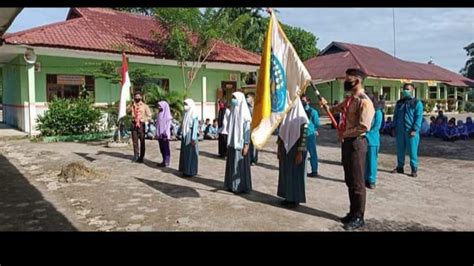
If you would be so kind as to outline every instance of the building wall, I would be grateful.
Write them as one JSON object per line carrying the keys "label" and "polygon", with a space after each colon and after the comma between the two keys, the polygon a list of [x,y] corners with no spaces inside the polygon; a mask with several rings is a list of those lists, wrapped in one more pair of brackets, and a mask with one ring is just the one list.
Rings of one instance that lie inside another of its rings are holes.
{"label": "building wall", "polygon": [[[28,111],[27,107],[28,99],[28,92],[27,88],[28,84],[26,64],[23,60],[22,55],[18,55],[15,59],[4,65],[3,70],[4,74],[3,79],[4,95],[3,100],[4,105],[5,122],[21,129],[27,131]],[[88,71],[95,69],[102,60],[79,59],[38,55],[37,61],[41,66],[40,72],[35,72],[35,77],[36,109],[38,114],[43,113],[47,108],[47,97],[46,74],[55,74],[86,75]],[[216,117],[216,110],[215,106],[217,91],[221,86],[221,81],[230,81],[231,74],[237,74],[237,87],[241,87],[240,75],[240,71],[235,71],[206,69],[204,67],[199,70],[198,74],[188,92],[188,97],[193,99],[196,103],[199,115],[201,118],[201,106],[203,91],[203,77],[206,77],[206,98],[204,102],[204,117],[212,119]],[[169,79],[170,91],[183,90],[184,88],[182,69],[178,66],[151,65],[131,62],[128,67],[130,71],[136,68],[143,68],[154,72],[158,78],[165,78]],[[104,79],[95,78],[95,102],[98,104],[111,104],[119,102],[120,84],[114,84]],[[114,61],[119,68],[122,63]],[[187,74],[189,68],[184,71],[187,76]]]}

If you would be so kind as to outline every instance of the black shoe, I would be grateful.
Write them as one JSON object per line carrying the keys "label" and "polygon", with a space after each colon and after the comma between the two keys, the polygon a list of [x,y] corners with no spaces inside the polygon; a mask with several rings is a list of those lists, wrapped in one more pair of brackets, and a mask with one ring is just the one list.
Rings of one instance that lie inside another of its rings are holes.
{"label": "black shoe", "polygon": [[345,217],[341,218],[340,217],[340,221],[344,224],[346,224],[351,221],[352,217],[353,216],[349,213],[347,213]]}
{"label": "black shoe", "polygon": [[400,167],[398,167],[394,169],[390,172],[394,174],[397,173],[403,174],[404,173],[404,169]]}
{"label": "black shoe", "polygon": [[318,172],[313,172],[306,175],[309,177],[318,177]]}
{"label": "black shoe", "polygon": [[347,230],[354,230],[363,227],[365,224],[364,219],[360,217],[353,217],[349,222],[344,225],[344,229]]}
{"label": "black shoe", "polygon": [[417,177],[417,171],[416,170],[412,170],[410,176],[413,177]]}
{"label": "black shoe", "polygon": [[138,158],[139,157],[135,156],[132,158],[132,162],[137,162]]}
{"label": "black shoe", "polygon": [[138,158],[140,159],[136,160],[137,163],[143,163],[143,159],[142,158]]}
{"label": "black shoe", "polygon": [[295,208],[299,206],[299,203],[293,202],[289,202],[287,205],[288,208]]}
{"label": "black shoe", "polygon": [[374,183],[366,182],[366,188],[373,189],[377,188],[376,187],[376,184]]}
{"label": "black shoe", "polygon": [[166,167],[166,163],[162,162],[163,163],[157,163],[157,166],[160,167]]}

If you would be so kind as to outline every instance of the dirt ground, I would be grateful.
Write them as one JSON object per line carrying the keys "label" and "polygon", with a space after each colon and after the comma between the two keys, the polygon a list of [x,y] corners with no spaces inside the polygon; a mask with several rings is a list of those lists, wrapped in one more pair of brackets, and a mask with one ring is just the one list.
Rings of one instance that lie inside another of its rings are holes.
{"label": "dirt ground", "polygon": [[[168,169],[160,169],[155,164],[161,160],[156,141],[147,141],[146,159],[144,164],[131,163],[132,148],[107,148],[104,142],[82,143],[34,143],[27,140],[0,140],[0,231],[231,231],[343,231],[338,218],[348,211],[347,189],[343,180],[343,170],[340,164],[340,148],[335,139],[335,132],[325,125],[320,131],[318,142],[319,168],[320,178],[307,178],[306,192],[307,202],[294,209],[287,209],[280,204],[281,199],[276,196],[278,173],[275,142],[271,140],[259,155],[259,163],[252,167],[253,192],[246,195],[235,195],[222,189],[224,176],[225,161],[216,157],[217,141],[200,141],[199,176],[192,178],[182,178],[177,171],[179,156],[179,142],[172,142],[172,163]],[[436,139],[422,139],[420,147],[420,160],[419,175],[416,179],[405,175],[388,173],[396,164],[395,139],[383,135],[379,163],[378,187],[367,192],[366,220],[367,224],[363,230],[374,231],[470,231],[474,230],[473,208],[474,194],[474,140],[447,142]],[[63,166],[73,162],[83,163],[97,174],[70,182],[59,182],[58,176]],[[409,165],[404,168],[409,173]]]}

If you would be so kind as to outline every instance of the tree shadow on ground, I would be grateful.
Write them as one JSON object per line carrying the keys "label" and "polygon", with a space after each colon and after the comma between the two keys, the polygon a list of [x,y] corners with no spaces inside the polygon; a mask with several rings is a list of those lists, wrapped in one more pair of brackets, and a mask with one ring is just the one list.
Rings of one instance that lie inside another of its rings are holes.
{"label": "tree shadow on ground", "polygon": [[[282,199],[278,197],[254,190],[247,194],[235,194],[235,195],[243,198],[250,201],[254,202],[263,203],[271,206],[289,210],[306,214],[323,218],[339,222],[339,217],[333,214],[323,211],[312,208],[302,205],[292,209],[287,208],[281,205]],[[187,180],[208,186],[213,187],[216,191],[220,190],[224,190],[223,182],[211,179],[200,177],[195,177],[187,179]]]}
{"label": "tree shadow on ground", "polygon": [[86,153],[82,153],[74,152],[76,155],[80,156],[86,160],[90,162],[92,162],[96,160],[96,159],[89,156],[88,155],[90,154]]}
{"label": "tree shadow on ground", "polygon": [[75,231],[77,230],[65,216],[60,212],[49,202],[43,197],[41,192],[34,187],[25,176],[20,173],[19,171],[7,158],[0,154],[0,185],[0,231]]}
{"label": "tree shadow on ground", "polygon": [[277,170],[278,172],[279,168],[280,167],[276,166],[270,164],[264,163],[260,160],[259,162],[254,165],[256,166],[252,166],[254,167],[257,166],[255,167],[260,167],[265,168],[271,170]]}
{"label": "tree shadow on ground", "polygon": [[155,180],[149,180],[135,177],[137,180],[166,195],[175,198],[199,198],[200,194],[196,191],[196,189],[190,187],[173,184],[162,182]]}
{"label": "tree shadow on ground", "polygon": [[330,181],[342,183],[345,183],[345,181],[341,179],[339,179],[328,177],[323,176],[319,175],[319,176],[314,178],[314,179],[318,179]]}
{"label": "tree shadow on ground", "polygon": [[208,152],[200,150],[199,153],[199,155],[202,155],[209,158],[214,159],[225,160],[225,157],[221,157],[217,154],[215,154]]}
{"label": "tree shadow on ground", "polygon": [[318,158],[318,161],[319,163],[328,164],[339,166],[343,167],[342,166],[342,163],[340,161],[336,161],[321,159]]}

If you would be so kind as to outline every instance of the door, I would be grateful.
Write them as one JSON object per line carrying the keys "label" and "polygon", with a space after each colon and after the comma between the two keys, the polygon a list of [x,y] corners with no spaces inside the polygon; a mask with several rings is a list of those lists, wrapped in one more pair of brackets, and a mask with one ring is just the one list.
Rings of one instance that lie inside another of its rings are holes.
{"label": "door", "polygon": [[236,91],[237,89],[237,82],[235,81],[223,81],[222,80],[221,85],[223,96],[227,101],[229,103],[232,97],[232,93]]}

